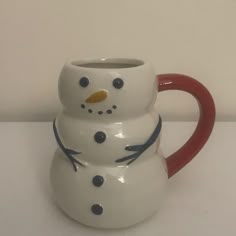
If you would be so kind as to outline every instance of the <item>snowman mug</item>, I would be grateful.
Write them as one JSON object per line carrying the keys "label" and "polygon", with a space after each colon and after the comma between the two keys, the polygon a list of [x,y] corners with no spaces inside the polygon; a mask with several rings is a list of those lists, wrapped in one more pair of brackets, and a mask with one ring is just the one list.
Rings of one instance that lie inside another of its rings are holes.
{"label": "snowman mug", "polygon": [[[189,76],[177,74],[163,74],[156,76],[150,64],[141,60],[121,58],[102,59],[74,61],[65,64],[59,78],[59,98],[64,107],[53,123],[53,129],[58,148],[55,153],[51,166],[50,175],[55,199],[60,208],[69,216],[80,223],[97,228],[120,228],[130,226],[142,221],[151,216],[159,209],[164,195],[168,179],[188,163],[200,150],[206,142],[213,128],[215,117],[215,108],[213,99],[207,89],[200,83]],[[178,150],[168,157],[164,158],[159,148],[162,123],[161,117],[154,105],[158,92],[167,90],[179,90],[187,92],[194,96],[198,102],[200,110],[200,116],[197,127],[190,139]]]}

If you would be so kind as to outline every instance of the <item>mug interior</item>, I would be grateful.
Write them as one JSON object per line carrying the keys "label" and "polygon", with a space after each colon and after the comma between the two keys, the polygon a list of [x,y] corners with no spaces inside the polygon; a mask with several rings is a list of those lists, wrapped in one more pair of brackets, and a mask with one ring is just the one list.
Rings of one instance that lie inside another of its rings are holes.
{"label": "mug interior", "polygon": [[134,59],[116,58],[113,58],[109,59],[101,59],[89,60],[72,62],[72,65],[89,68],[106,69],[115,69],[120,68],[118,69],[126,68],[130,68],[139,66],[144,65],[144,62],[142,60]]}

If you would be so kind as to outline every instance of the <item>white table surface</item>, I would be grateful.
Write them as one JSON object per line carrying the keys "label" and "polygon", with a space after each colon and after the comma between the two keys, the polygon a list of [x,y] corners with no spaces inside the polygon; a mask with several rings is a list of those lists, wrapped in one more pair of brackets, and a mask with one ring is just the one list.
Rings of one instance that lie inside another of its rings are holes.
{"label": "white table surface", "polygon": [[[51,123],[0,123],[0,156],[1,160],[0,169],[0,236],[12,235],[23,236],[37,236],[48,235],[53,236],[92,235],[111,236],[115,235],[182,236],[211,236],[236,236],[236,156],[235,152],[236,146],[236,123],[230,122],[218,122],[206,146],[189,165],[169,180],[169,186],[166,198],[160,211],[152,218],[143,223],[127,229],[117,230],[98,230],[83,226],[70,219],[61,212],[54,203],[49,182],[49,168],[56,145],[53,135]],[[161,144],[163,152],[167,155],[171,153],[184,142],[194,129],[196,123],[188,122],[164,122],[162,140]]]}

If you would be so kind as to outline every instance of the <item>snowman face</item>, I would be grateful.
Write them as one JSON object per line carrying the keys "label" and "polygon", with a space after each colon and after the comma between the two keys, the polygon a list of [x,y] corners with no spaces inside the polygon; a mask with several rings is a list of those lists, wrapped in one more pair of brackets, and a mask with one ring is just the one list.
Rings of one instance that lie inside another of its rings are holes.
{"label": "snowman face", "polygon": [[66,109],[77,113],[81,116],[94,119],[99,118],[126,117],[145,113],[154,102],[155,101],[157,92],[155,75],[148,64],[136,66],[132,66],[126,63],[99,63],[101,62],[83,64],[76,62],[74,63],[66,64],[61,73],[59,80],[59,96],[62,103]]}
{"label": "snowman face", "polygon": [[[106,85],[106,89],[99,89],[94,92],[90,94],[84,99],[82,99],[80,107],[90,113],[96,113],[100,115],[107,114],[112,114],[115,109],[117,109],[117,105],[115,104],[111,105],[112,100],[112,98],[110,102],[110,106],[105,105],[106,100],[108,100],[110,95],[109,94],[113,93],[110,91],[114,88],[109,88],[109,91]],[[117,78],[113,79],[112,84],[115,89],[120,89],[124,86],[124,81],[120,78]],[[89,85],[90,81],[87,77],[83,77],[79,79],[79,83],[80,87],[85,88]],[[104,106],[99,106],[102,101]]]}

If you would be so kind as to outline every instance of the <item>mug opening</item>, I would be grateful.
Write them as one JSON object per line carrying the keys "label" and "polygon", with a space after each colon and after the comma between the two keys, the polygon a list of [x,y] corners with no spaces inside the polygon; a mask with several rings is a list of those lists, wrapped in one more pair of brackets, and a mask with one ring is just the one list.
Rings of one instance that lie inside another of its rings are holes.
{"label": "mug opening", "polygon": [[144,65],[144,62],[142,60],[134,59],[116,58],[113,58],[109,59],[101,59],[89,60],[72,62],[72,65],[80,67],[90,68],[101,69],[122,69],[136,67],[143,65]]}

